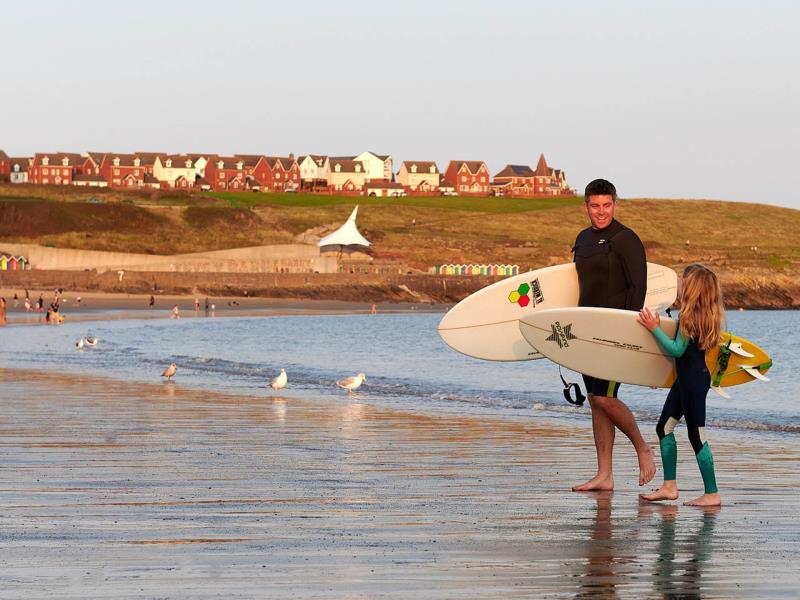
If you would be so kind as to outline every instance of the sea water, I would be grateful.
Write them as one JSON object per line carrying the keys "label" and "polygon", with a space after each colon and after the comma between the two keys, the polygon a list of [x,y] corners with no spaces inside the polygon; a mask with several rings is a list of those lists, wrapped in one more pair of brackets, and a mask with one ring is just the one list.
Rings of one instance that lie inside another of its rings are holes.
{"label": "sea water", "polygon": [[[528,418],[541,411],[566,418],[588,418],[589,407],[573,408],[564,399],[557,366],[547,360],[506,363],[481,361],[455,353],[441,341],[436,329],[442,314],[404,314],[201,318],[67,322],[60,326],[21,324],[0,328],[0,367],[34,369],[100,376],[136,382],[160,382],[163,369],[172,361],[179,365],[174,385],[253,395],[272,396],[268,383],[284,367],[290,383],[280,396],[313,399],[342,399],[347,393],[334,385],[335,380],[364,371],[368,379],[356,395],[360,401],[415,411]],[[768,374],[771,382],[754,382],[728,389],[731,400],[708,393],[707,425],[800,433],[800,362],[793,338],[800,329],[800,311],[748,311],[728,313],[728,330],[755,342],[770,354],[775,364]],[[619,394],[640,419],[657,419],[667,391],[624,385]],[[90,334],[100,339],[98,346],[78,351],[74,342]],[[580,382],[579,375],[565,370],[566,380]]]}

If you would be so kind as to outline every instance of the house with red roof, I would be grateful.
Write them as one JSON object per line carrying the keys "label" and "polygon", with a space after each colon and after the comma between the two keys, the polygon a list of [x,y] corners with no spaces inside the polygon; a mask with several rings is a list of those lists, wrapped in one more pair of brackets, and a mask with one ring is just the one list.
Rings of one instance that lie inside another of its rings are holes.
{"label": "house with red roof", "polygon": [[261,186],[261,191],[279,192],[284,191],[297,191],[300,187],[301,182],[300,177],[300,167],[292,154],[287,157],[264,157],[265,161],[263,168],[259,168],[256,172],[256,178]]}
{"label": "house with red roof", "polygon": [[520,197],[531,197],[536,195],[536,185],[535,172],[528,165],[513,165],[509,164],[494,176],[494,179],[491,185],[493,192],[497,195]]}
{"label": "house with red roof", "polygon": [[145,185],[144,179],[147,171],[141,159],[137,154],[117,153],[106,153],[100,166],[99,173],[111,187],[120,188],[139,188]]}
{"label": "house with red roof", "polygon": [[554,169],[549,167],[542,152],[539,158],[536,169],[534,173],[535,181],[535,191],[536,195],[544,195],[551,196],[555,195],[568,196],[574,195],[574,190],[567,184],[565,174],[562,170]]}
{"label": "house with red roof", "polygon": [[247,173],[245,169],[245,160],[243,157],[231,156],[211,156],[205,167],[205,180],[211,190],[218,191],[240,191],[245,189],[247,180]]}
{"label": "house with red roof", "polygon": [[75,175],[91,174],[99,167],[90,156],[85,156],[75,153],[56,152],[58,153],[36,153],[29,167],[28,174],[28,182],[33,184],[56,185],[72,185]]}
{"label": "house with red roof", "polygon": [[456,194],[468,196],[486,196],[489,194],[490,182],[490,176],[489,171],[486,165],[483,161],[450,161],[447,169],[445,172],[445,178],[455,189]]}

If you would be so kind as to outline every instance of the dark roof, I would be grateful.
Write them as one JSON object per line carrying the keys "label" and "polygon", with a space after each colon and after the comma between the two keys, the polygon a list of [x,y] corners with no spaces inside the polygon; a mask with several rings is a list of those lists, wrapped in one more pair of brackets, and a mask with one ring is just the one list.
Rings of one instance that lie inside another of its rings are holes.
{"label": "dark roof", "polygon": [[141,158],[134,154],[123,154],[107,153],[104,158],[113,166],[115,159],[119,158],[119,166],[130,167],[135,166],[134,161],[137,158],[139,158],[140,164],[139,166],[144,166],[143,162],[144,162]]}
{"label": "dark roof", "polygon": [[342,169],[338,172],[345,172],[356,173],[356,165],[360,165],[361,169],[360,173],[364,173],[364,168],[362,162],[349,159],[331,159],[330,166],[331,173],[335,172],[335,165],[340,165]]}
{"label": "dark roof", "polygon": [[418,168],[418,172],[424,169],[424,171],[430,173],[429,169],[432,165],[435,169],[434,173],[439,173],[438,167],[434,161],[403,161],[402,163],[410,173],[411,166],[415,164]]}
{"label": "dark roof", "polygon": [[439,187],[454,187],[454,185],[448,182],[443,174],[440,174],[439,181]]}
{"label": "dark roof", "polygon": [[100,165],[105,157],[106,152],[99,152],[89,151],[87,153],[92,160],[98,165]]}
{"label": "dark roof", "polygon": [[244,162],[244,167],[255,167],[262,157],[262,155],[242,155],[238,154],[233,156],[238,159],[240,159]]}
{"label": "dark roof", "polygon": [[510,165],[510,164],[494,176],[495,178],[502,177],[532,177],[535,175],[533,170],[529,167],[525,165]]}
{"label": "dark roof", "polygon": [[167,160],[172,160],[173,166],[172,168],[180,167],[181,168],[190,168],[185,166],[185,162],[190,161],[194,166],[194,161],[187,155],[175,154],[177,155],[168,155],[160,156],[162,164],[165,164]]}
{"label": "dark roof", "polygon": [[551,176],[550,170],[546,162],[543,152],[539,158],[535,172],[535,176]]}
{"label": "dark roof", "polygon": [[7,159],[9,158],[5,151],[1,150],[0,151],[0,159]]}
{"label": "dark roof", "polygon": [[454,164],[457,166],[457,170],[460,170],[463,165],[466,165],[471,174],[477,174],[481,167],[482,166],[486,167],[484,161],[463,161],[459,160],[457,161],[450,161],[450,164]]}
{"label": "dark roof", "polygon": [[70,153],[58,152],[56,153],[36,153],[33,160],[38,164],[42,164],[41,161],[46,156],[49,160],[49,166],[61,166],[64,158],[68,158],[68,166],[76,166],[81,165],[88,159],[77,153]]}
{"label": "dark roof", "polygon": [[27,172],[29,167],[31,158],[27,157],[8,157],[8,158],[12,171],[15,165],[19,165],[20,167],[19,172]]}
{"label": "dark roof", "polygon": [[144,183],[160,183],[160,181],[154,176],[152,174],[146,173],[143,178]]}
{"label": "dark roof", "polygon": [[235,156],[213,156],[209,162],[213,163],[214,166],[217,167],[219,162],[223,162],[222,168],[227,169],[233,169],[237,168],[237,163],[242,162],[243,166],[244,166],[245,161],[243,157]]}
{"label": "dark roof", "polygon": [[147,165],[153,165],[157,157],[163,157],[167,156],[166,153],[160,152],[137,152],[133,153],[140,158],[141,162]]}

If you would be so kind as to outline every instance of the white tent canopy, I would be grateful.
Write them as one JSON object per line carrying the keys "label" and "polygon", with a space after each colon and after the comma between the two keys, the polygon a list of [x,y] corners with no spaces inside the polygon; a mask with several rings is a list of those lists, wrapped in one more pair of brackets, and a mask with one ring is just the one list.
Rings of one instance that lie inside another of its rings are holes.
{"label": "white tent canopy", "polygon": [[358,230],[355,222],[358,210],[358,206],[356,206],[347,221],[338,229],[332,233],[322,238],[318,243],[319,247],[334,245],[338,245],[345,246],[352,245],[371,246],[370,242],[365,238],[361,234]]}

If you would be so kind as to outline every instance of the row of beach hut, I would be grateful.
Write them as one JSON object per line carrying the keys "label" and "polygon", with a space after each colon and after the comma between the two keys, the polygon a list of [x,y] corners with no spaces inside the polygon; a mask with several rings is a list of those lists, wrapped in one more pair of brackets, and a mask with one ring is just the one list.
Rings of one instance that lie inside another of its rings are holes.
{"label": "row of beach hut", "polygon": [[475,264],[443,264],[435,266],[435,273],[442,275],[479,275],[502,276],[514,276],[519,274],[519,265]]}
{"label": "row of beach hut", "polygon": [[5,255],[0,255],[0,271],[21,270],[30,270],[30,265],[27,259],[21,256],[20,257]]}

